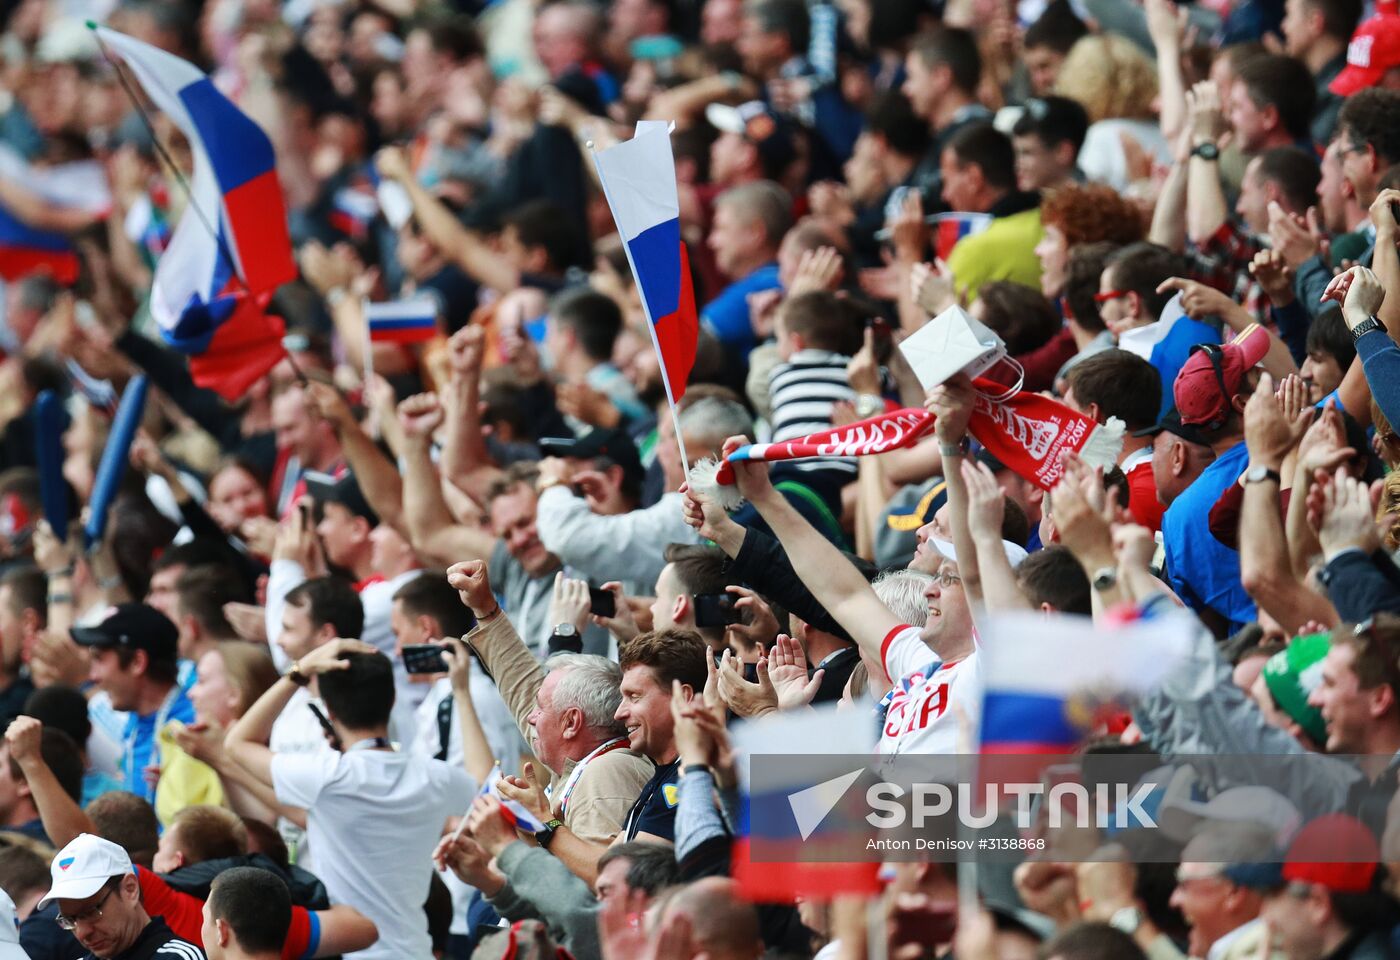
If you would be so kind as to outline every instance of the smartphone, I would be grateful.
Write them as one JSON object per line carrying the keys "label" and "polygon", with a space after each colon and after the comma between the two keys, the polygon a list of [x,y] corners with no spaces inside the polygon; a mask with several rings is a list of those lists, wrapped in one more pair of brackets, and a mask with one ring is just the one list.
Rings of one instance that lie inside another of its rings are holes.
{"label": "smartphone", "polygon": [[866,327],[872,330],[874,339],[875,359],[882,365],[887,363],[891,355],[894,345],[892,329],[888,321],[881,317],[874,317],[866,320]]}
{"label": "smartphone", "polygon": [[616,617],[616,598],[612,592],[598,588],[590,587],[589,589],[591,614],[606,618]]}
{"label": "smartphone", "polygon": [[343,743],[321,708],[316,703],[307,703],[308,707],[316,718],[333,749],[343,752]]}
{"label": "smartphone", "polygon": [[695,622],[697,627],[724,627],[741,621],[742,611],[735,609],[736,595],[727,593],[699,594],[694,596],[695,608]]}
{"label": "smartphone", "polygon": [[428,644],[413,644],[405,645],[402,650],[402,658],[406,672],[413,675],[445,674],[450,669],[443,655],[443,645],[434,643]]}

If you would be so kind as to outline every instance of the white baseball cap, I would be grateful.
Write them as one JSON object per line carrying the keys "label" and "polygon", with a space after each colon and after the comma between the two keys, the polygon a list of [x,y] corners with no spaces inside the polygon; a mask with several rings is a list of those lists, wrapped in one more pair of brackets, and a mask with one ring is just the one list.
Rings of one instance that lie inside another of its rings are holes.
{"label": "white baseball cap", "polygon": [[[1002,547],[1009,564],[1014,568],[1027,558],[1028,554],[1024,548],[1014,542],[1003,540]],[[957,563],[955,547],[951,542],[935,538],[931,538],[930,542],[943,557],[952,562]]]}
{"label": "white baseball cap", "polygon": [[127,852],[119,845],[95,835],[84,833],[74,839],[55,855],[51,865],[52,887],[36,907],[41,908],[56,899],[82,900],[96,894],[107,881],[114,877],[132,873],[133,867]]}

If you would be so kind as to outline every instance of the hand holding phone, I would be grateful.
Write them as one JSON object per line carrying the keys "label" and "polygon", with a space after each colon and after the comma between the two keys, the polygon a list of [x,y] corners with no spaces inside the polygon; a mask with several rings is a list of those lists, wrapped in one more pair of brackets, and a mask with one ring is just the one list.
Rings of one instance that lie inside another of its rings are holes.
{"label": "hand holding phone", "polygon": [[727,592],[714,594],[698,594],[694,597],[696,627],[725,627],[741,621],[742,612],[734,607],[738,598],[733,594]]}
{"label": "hand holding phone", "polygon": [[406,672],[412,675],[423,675],[446,674],[450,670],[444,656],[442,644],[430,643],[428,644],[413,644],[405,645],[402,650],[402,658]]}
{"label": "hand holding phone", "polygon": [[616,616],[616,599],[614,594],[610,591],[598,588],[589,587],[590,605],[590,614],[606,618],[612,618]]}

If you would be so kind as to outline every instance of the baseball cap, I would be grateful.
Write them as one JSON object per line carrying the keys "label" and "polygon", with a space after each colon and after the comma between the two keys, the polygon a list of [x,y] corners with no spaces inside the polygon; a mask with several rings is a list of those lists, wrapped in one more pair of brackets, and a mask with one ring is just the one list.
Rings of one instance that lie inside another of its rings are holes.
{"label": "baseball cap", "polygon": [[1210,445],[1207,439],[1196,427],[1188,425],[1182,423],[1178,411],[1172,407],[1155,425],[1133,432],[1136,437],[1155,436],[1162,432],[1169,432],[1189,442],[1205,446]]}
{"label": "baseball cap", "polygon": [[1164,834],[1174,840],[1185,844],[1203,826],[1215,823],[1239,823],[1256,825],[1269,829],[1280,842],[1292,835],[1303,821],[1295,805],[1280,793],[1267,787],[1251,785],[1227,789],[1204,801],[1194,799],[1190,796],[1189,783],[1186,790],[1180,790],[1181,773],[1191,773],[1190,768],[1183,768],[1168,784],[1158,814],[1157,821]]}
{"label": "baseball cap", "polygon": [[1304,825],[1288,845],[1286,853],[1272,863],[1230,864],[1224,874],[1239,885],[1263,890],[1278,889],[1292,882],[1319,885],[1334,893],[1347,894],[1364,894],[1371,890],[1377,874],[1380,848],[1375,835],[1357,819],[1345,814],[1332,813],[1321,816]]}
{"label": "baseball cap", "polygon": [[1181,368],[1173,385],[1175,404],[1182,423],[1191,426],[1205,426],[1225,415],[1230,399],[1238,392],[1248,370],[1260,362],[1269,350],[1268,332],[1257,324],[1252,324],[1225,345],[1200,344],[1192,348],[1191,354]]}
{"label": "baseball cap", "polygon": [[81,900],[95,895],[110,878],[133,872],[132,863],[126,851],[114,842],[83,832],[55,855],[51,865],[51,889],[37,905],[39,909],[56,899]]}
{"label": "baseball cap", "polygon": [[796,152],[791,125],[764,102],[755,100],[736,106],[719,103],[707,105],[705,116],[709,123],[722,132],[740,135],[757,147],[763,159],[765,170],[776,178],[795,158]]}
{"label": "baseball cap", "polygon": [[635,444],[627,433],[621,429],[595,428],[578,438],[541,438],[538,443],[542,452],[551,456],[580,459],[605,458],[622,467],[625,473],[634,478],[642,478],[645,473]]}
{"label": "baseball cap", "polygon": [[322,502],[337,503],[345,507],[351,514],[365,518],[371,527],[377,526],[381,521],[364,496],[353,474],[348,471],[338,478],[326,473],[314,472],[307,472],[304,476],[308,492],[317,500]]}
{"label": "baseball cap", "polygon": [[1379,84],[1387,71],[1400,65],[1400,16],[1393,9],[1380,12],[1359,24],[1347,46],[1347,64],[1332,81],[1328,88],[1331,93],[1344,97]]}
{"label": "baseball cap", "polygon": [[178,629],[163,613],[145,603],[129,602],[106,609],[102,621],[94,626],[75,626],[69,629],[72,639],[80,645],[147,651],[152,660],[172,661],[176,658],[178,635]]}
{"label": "baseball cap", "polygon": [[1296,638],[1283,650],[1270,657],[1262,671],[1265,683],[1279,708],[1302,727],[1315,742],[1321,744],[1326,742],[1326,724],[1318,708],[1308,703],[1308,697],[1321,681],[1322,662],[1331,646],[1329,633],[1317,633]]}
{"label": "baseball cap", "polygon": [[[1003,550],[1008,561],[1013,568],[1017,567],[1028,555],[1027,551],[1019,545],[1007,540],[1002,540]],[[954,545],[948,541],[934,538],[930,541],[940,554],[953,563],[958,562]]]}
{"label": "baseball cap", "polygon": [[917,531],[931,520],[946,501],[946,484],[942,477],[934,477],[922,483],[905,485],[888,501],[876,526],[874,550],[876,565],[881,568],[905,567],[913,560],[918,549]]}

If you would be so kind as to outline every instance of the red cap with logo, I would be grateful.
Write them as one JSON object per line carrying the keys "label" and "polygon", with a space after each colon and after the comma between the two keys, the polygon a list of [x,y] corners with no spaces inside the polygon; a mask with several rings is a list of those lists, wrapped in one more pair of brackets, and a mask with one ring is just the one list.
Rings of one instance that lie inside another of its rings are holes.
{"label": "red cap with logo", "polygon": [[1173,385],[1174,400],[1182,425],[1202,426],[1226,419],[1231,398],[1239,392],[1247,371],[1259,363],[1268,352],[1269,342],[1268,332],[1257,324],[1251,324],[1230,342],[1222,345],[1203,344],[1196,347],[1180,370]]}
{"label": "red cap with logo", "polygon": [[1350,41],[1347,50],[1347,64],[1328,86],[1331,93],[1344,97],[1379,84],[1387,71],[1400,65],[1400,16],[1394,3],[1379,3],[1376,14],[1359,24]]}

